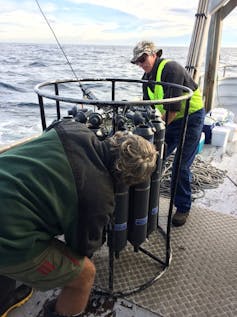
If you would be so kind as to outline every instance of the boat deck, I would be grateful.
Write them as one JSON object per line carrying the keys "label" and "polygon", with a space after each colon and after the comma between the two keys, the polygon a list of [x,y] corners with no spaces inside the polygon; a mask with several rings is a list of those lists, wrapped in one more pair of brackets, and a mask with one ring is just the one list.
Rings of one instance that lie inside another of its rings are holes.
{"label": "boat deck", "polygon": [[[153,285],[135,294],[117,300],[96,295],[93,296],[85,316],[96,316],[151,317],[155,316],[166,317],[183,317],[187,316],[198,317],[212,317],[237,316],[237,217],[216,212],[199,207],[194,204],[192,211],[185,226],[178,228],[172,227],[171,235],[172,259],[169,268]],[[135,253],[129,244],[126,249],[121,252],[119,259],[115,259],[114,291],[120,291],[136,287],[162,271],[162,265],[141,252]],[[31,300],[20,308],[10,313],[8,317],[29,317],[42,315],[41,309],[44,302],[49,298],[55,297],[59,290],[55,290],[45,293],[35,292]],[[106,288],[108,284],[108,249],[105,245],[94,257],[97,268],[96,284]],[[160,234],[154,232],[143,246],[154,254],[164,256],[164,240]],[[169,200],[161,198],[161,211],[167,213]]]}

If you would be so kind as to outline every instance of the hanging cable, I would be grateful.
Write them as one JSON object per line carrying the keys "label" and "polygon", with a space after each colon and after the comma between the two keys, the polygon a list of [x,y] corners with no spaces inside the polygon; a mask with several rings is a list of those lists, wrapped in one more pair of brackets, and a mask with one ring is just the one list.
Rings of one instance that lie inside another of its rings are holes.
{"label": "hanging cable", "polygon": [[92,92],[88,90],[88,88],[83,87],[83,86],[80,81],[72,66],[72,65],[67,56],[56,35],[48,20],[41,7],[38,1],[39,0],[35,0],[36,3],[41,13],[50,29],[58,45],[58,46],[63,54],[73,74],[78,82],[79,86],[83,93],[83,97],[85,97],[89,99],[97,99],[93,94]]}

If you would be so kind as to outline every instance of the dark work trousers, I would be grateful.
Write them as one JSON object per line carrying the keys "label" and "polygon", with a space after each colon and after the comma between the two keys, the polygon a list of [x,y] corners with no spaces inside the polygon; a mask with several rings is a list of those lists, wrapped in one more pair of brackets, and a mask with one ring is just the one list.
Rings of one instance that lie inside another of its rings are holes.
{"label": "dark work trousers", "polygon": [[[176,192],[174,199],[174,204],[178,212],[188,212],[191,207],[191,183],[192,177],[190,169],[196,155],[199,142],[203,127],[205,115],[205,111],[204,108],[189,115],[187,126],[186,135],[184,144],[182,157],[178,181]],[[165,140],[167,145],[166,154],[166,158],[176,149],[178,144],[179,144],[181,128],[182,128],[183,119],[178,119],[169,124],[166,130],[166,135]],[[172,168],[172,173],[171,186],[174,186],[174,172],[177,168],[177,159],[176,154],[175,156]]]}
{"label": "dark work trousers", "polygon": [[3,303],[8,296],[10,292],[15,290],[16,286],[16,281],[12,279],[5,276],[0,275],[0,306],[2,302]]}

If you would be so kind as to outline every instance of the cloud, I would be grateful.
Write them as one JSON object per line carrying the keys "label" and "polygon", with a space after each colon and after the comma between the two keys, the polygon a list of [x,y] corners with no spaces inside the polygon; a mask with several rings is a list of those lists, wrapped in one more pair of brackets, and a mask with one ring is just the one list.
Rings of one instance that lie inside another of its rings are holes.
{"label": "cloud", "polygon": [[[191,1],[189,0],[173,0],[165,1],[149,0],[149,2],[142,0],[73,0],[38,0],[39,3],[51,26],[62,43],[89,44],[133,44],[141,39],[151,39],[162,45],[188,45],[190,41],[195,19],[195,14],[197,10],[198,0]],[[18,1],[12,0],[6,1],[0,0],[0,41],[32,42],[36,43],[47,42],[55,42],[54,38],[39,9],[35,1]],[[229,23],[229,30],[236,34],[236,13]]]}
{"label": "cloud", "polygon": [[123,0],[86,0],[88,1],[80,0],[69,0],[69,2],[78,4],[85,3],[115,9],[119,11],[127,13],[142,19],[158,19],[165,15],[169,14],[171,8],[183,8],[188,11],[191,10],[195,10],[197,6],[198,0],[193,1],[181,0],[178,1],[178,7],[177,5],[177,1],[172,0],[166,1],[149,0],[149,2],[142,0],[129,0],[131,1]]}

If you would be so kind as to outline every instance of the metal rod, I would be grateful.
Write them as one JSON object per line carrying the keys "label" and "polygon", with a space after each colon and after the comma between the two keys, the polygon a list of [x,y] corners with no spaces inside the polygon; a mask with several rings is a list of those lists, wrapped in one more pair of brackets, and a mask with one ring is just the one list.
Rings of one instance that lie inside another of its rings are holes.
{"label": "metal rod", "polygon": [[115,98],[115,82],[116,81],[112,80],[112,99],[114,102]]}
{"label": "metal rod", "polygon": [[43,101],[43,97],[39,95],[38,96],[40,111],[41,118],[42,128],[44,131],[46,128],[46,123],[45,114]]}
{"label": "metal rod", "polygon": [[114,259],[113,242],[113,232],[112,223],[109,227],[108,234],[109,253],[109,288],[110,292],[113,292],[113,288],[114,272]]}
{"label": "metal rod", "polygon": [[[58,121],[61,117],[60,110],[60,103],[57,99],[56,101],[56,105],[57,117]],[[55,95],[59,95],[58,84],[56,83],[54,84],[55,90]]]}
{"label": "metal rod", "polygon": [[167,265],[166,264],[164,261],[160,260],[160,258],[156,256],[147,250],[141,247],[137,248],[142,252],[147,255],[151,258],[160,263],[163,265]]}
{"label": "metal rod", "polygon": [[188,99],[186,102],[184,116],[181,129],[180,136],[179,144],[178,144],[176,156],[176,168],[174,172],[174,183],[172,187],[171,185],[171,196],[170,200],[168,218],[167,225],[167,229],[166,250],[166,264],[168,267],[170,260],[170,249],[171,251],[170,242],[170,235],[171,223],[173,208],[174,202],[174,198],[176,193],[179,176],[182,156],[184,143],[186,135],[188,117],[189,115],[189,108],[190,104]]}

